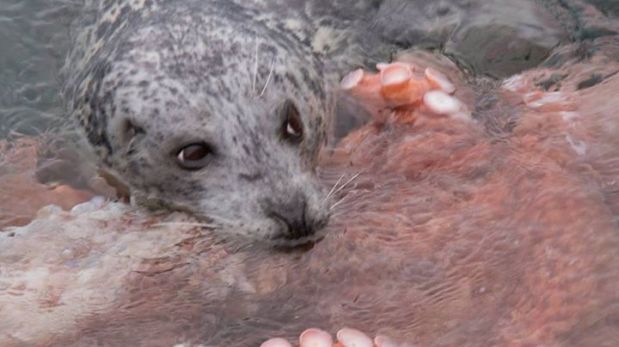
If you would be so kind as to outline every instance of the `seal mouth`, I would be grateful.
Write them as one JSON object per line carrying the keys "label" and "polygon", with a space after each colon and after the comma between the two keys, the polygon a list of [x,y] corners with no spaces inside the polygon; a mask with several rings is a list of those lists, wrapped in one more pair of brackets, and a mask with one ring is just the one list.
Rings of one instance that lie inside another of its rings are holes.
{"label": "seal mouth", "polygon": [[315,234],[303,238],[293,239],[282,237],[278,237],[270,240],[273,246],[274,250],[285,253],[302,252],[310,251],[312,249],[325,238],[325,235],[319,235]]}

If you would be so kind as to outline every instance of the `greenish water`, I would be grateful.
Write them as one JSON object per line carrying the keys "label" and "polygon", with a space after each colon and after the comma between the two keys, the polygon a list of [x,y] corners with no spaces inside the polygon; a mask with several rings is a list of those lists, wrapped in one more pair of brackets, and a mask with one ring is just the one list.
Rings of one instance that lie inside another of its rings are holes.
{"label": "greenish water", "polygon": [[0,139],[5,138],[12,133],[35,134],[47,129],[55,117],[62,117],[62,110],[59,94],[58,72],[63,63],[69,40],[69,24],[80,1],[60,0],[0,0]]}

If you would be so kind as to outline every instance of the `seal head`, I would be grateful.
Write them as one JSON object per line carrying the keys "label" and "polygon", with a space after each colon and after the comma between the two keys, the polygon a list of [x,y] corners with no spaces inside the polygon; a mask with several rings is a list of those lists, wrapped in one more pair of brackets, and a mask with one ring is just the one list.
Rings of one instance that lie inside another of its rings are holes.
{"label": "seal head", "polygon": [[170,6],[167,10],[117,11],[117,16],[104,31],[101,22],[89,32],[91,45],[76,61],[82,73],[74,77],[71,110],[94,148],[103,167],[128,186],[137,202],[144,205],[185,211],[227,230],[258,238],[287,243],[304,242],[324,226],[328,218],[328,202],[315,174],[318,150],[324,139],[325,117],[330,108],[324,85],[320,60],[297,38],[272,31],[272,26],[253,21],[251,27],[240,13],[205,5],[197,9]]}

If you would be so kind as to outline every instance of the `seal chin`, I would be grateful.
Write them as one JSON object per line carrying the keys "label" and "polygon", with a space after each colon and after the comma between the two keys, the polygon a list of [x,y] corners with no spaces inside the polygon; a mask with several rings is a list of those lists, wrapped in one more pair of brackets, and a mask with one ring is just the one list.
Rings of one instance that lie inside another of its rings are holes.
{"label": "seal chin", "polygon": [[291,239],[280,239],[270,240],[271,245],[276,249],[281,250],[310,249],[316,244],[320,242],[325,236],[323,232],[322,235],[316,234],[304,238],[289,240]]}
{"label": "seal chin", "polygon": [[254,217],[249,220],[224,218],[219,218],[213,214],[195,213],[191,211],[183,211],[189,213],[199,220],[204,221],[225,234],[237,235],[246,238],[278,248],[287,249],[309,245],[317,243],[325,237],[327,232],[327,225],[330,217],[328,213],[317,213],[318,211],[307,210],[303,215],[305,219],[301,221],[284,215],[270,213]]}
{"label": "seal chin", "polygon": [[267,241],[277,248],[288,249],[309,246],[317,243],[321,241],[326,235],[326,230],[327,229],[323,228],[311,234],[306,236],[300,237],[291,237],[287,234],[279,233],[274,236]]}

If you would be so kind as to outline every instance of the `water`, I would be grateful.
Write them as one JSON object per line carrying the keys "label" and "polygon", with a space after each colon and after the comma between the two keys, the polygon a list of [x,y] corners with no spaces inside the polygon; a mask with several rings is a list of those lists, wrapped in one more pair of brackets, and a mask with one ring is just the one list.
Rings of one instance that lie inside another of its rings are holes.
{"label": "water", "polygon": [[1,0],[0,5],[0,81],[0,138],[5,138],[11,132],[26,134],[37,134],[47,129],[57,117],[62,117],[62,110],[60,106],[58,72],[63,63],[69,41],[68,37],[69,23],[76,10],[76,1],[58,0],[47,1],[43,0]]}
{"label": "water", "polygon": [[[188,220],[181,215],[157,216],[116,203],[83,205],[70,212],[43,206],[53,202],[66,208],[91,196],[77,191],[51,190],[35,181],[37,137],[0,143],[0,224],[24,224],[34,217],[32,225],[0,231],[0,346],[170,346],[181,343],[221,346],[256,346],[267,337],[280,336],[292,339],[307,327],[316,326],[332,332],[346,325],[374,334],[382,333],[423,346],[610,346],[619,345],[619,139],[617,41],[611,37],[601,37],[593,42],[567,44],[552,51],[547,65],[506,81],[464,74],[454,66],[425,55],[409,58],[421,64],[435,62],[458,86],[456,95],[472,109],[475,123],[444,118],[388,119],[386,123],[364,125],[322,156],[320,173],[326,185],[361,174],[335,197],[342,200],[336,209],[325,239],[311,249],[285,253],[237,238],[222,239],[207,231],[180,224]],[[0,36],[4,48],[0,56],[3,76],[1,113],[2,137],[14,131],[37,135],[59,114],[57,71],[62,63],[69,18],[74,14],[72,3],[64,1],[0,1]],[[604,77],[596,83],[582,84],[594,74]],[[4,215],[21,219],[7,222]]]}

